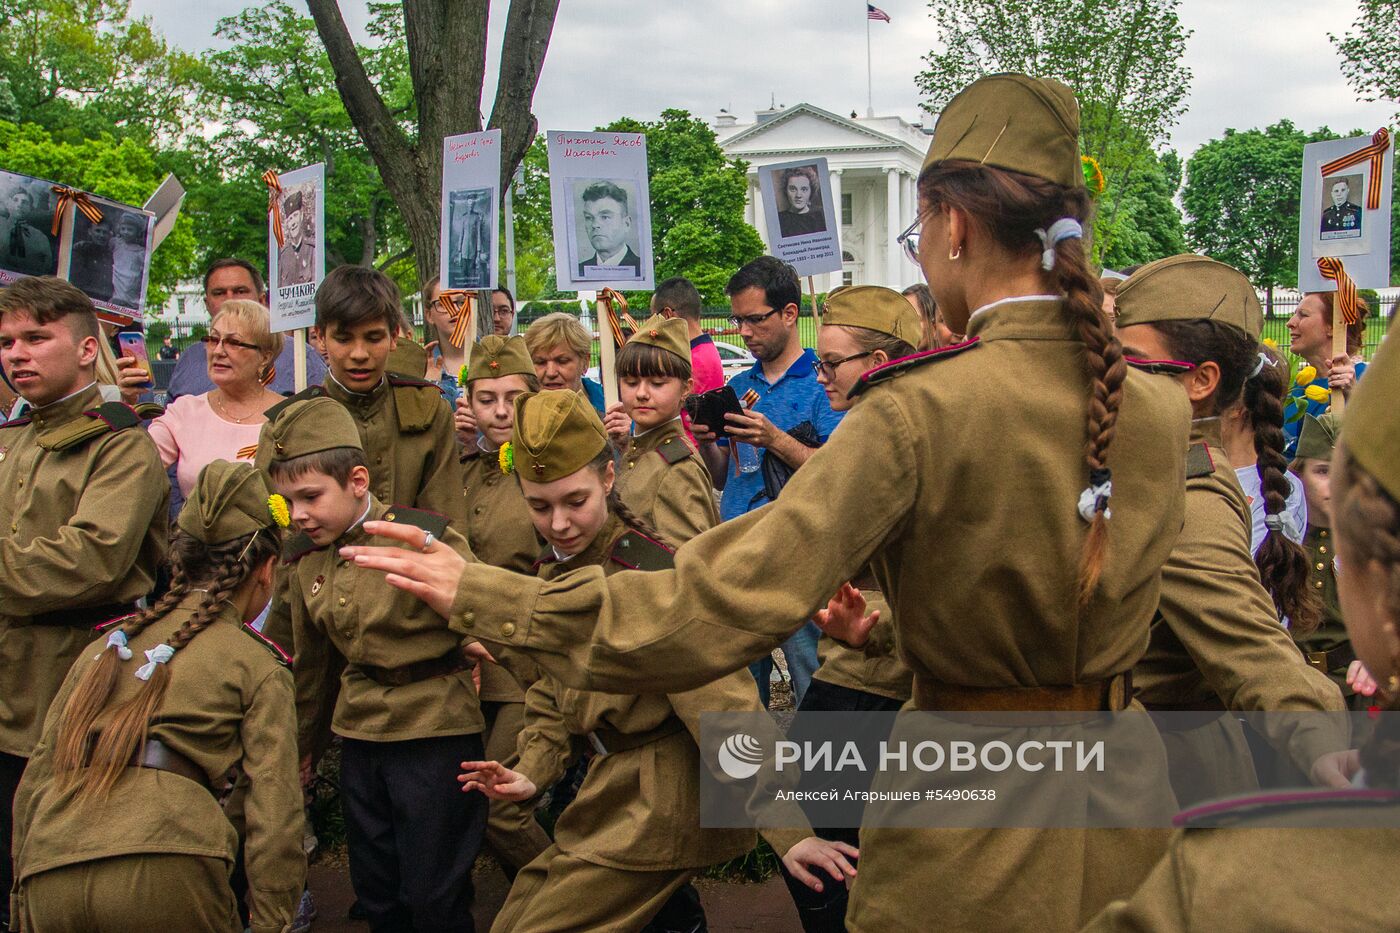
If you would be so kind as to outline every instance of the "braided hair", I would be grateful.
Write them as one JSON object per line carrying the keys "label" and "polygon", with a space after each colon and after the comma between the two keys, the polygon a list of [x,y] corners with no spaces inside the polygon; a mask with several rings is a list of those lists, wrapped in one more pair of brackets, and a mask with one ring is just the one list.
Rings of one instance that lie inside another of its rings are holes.
{"label": "braided hair", "polygon": [[[919,194],[930,209],[959,208],[977,221],[1002,248],[1019,255],[1038,255],[1047,248],[1037,232],[1048,229],[1058,220],[1069,217],[1087,226],[1092,207],[1086,189],[1060,185],[1042,178],[962,160],[947,160],[926,167],[919,177]],[[1085,366],[1090,385],[1084,444],[1085,469],[1092,489],[1110,481],[1107,453],[1113,441],[1127,370],[1122,348],[1103,309],[1103,291],[1096,275],[1089,269],[1083,240],[1075,236],[1055,243],[1052,274],[1085,352]],[[1080,558],[1077,600],[1081,609],[1086,607],[1097,587],[1106,555],[1108,497],[1099,495],[1093,505],[1093,515]]]}
{"label": "braided hair", "polygon": [[[1385,570],[1384,606],[1394,624],[1400,624],[1400,506],[1372,476],[1347,456],[1344,445],[1334,454],[1333,491],[1334,527],[1354,553],[1356,563],[1377,562]],[[1370,738],[1361,749],[1361,758],[1370,786],[1400,789],[1400,693],[1390,697],[1386,715],[1380,717]],[[1399,652],[1390,659],[1393,667],[1400,671]]]}
{"label": "braided hair", "polygon": [[[665,541],[651,525],[634,513],[622,500],[616,482],[606,496],[607,509],[627,527],[673,550],[674,546]],[[617,452],[610,440],[604,448],[588,465],[597,471],[600,477],[605,473],[607,464],[616,462]]]}
{"label": "braided hair", "polygon": [[[96,662],[83,672],[61,714],[53,762],[60,779],[80,785],[78,800],[105,797],[147,741],[149,727],[163,701],[170,679],[169,664],[153,664],[154,671],[134,696],[112,709],[110,720],[94,738],[93,727],[113,697],[121,669],[120,646],[109,643]],[[177,654],[218,617],[222,604],[250,578],[256,570],[278,555],[281,531],[271,526],[219,545],[209,546],[178,529],[172,537],[169,558],[172,574],[172,588],[150,608],[123,621],[117,629],[130,640],[175,609],[192,592],[204,589],[204,597],[189,618],[165,641]]]}
{"label": "braided hair", "polygon": [[[1257,358],[1258,372],[1246,378],[1243,390],[1244,413],[1253,433],[1257,468],[1266,516],[1284,514],[1292,487],[1288,478],[1283,429],[1283,399],[1289,383],[1287,366],[1278,354],[1264,347]],[[1265,535],[1254,555],[1262,583],[1273,599],[1278,615],[1289,618],[1290,630],[1296,638],[1314,631],[1321,622],[1322,603],[1309,584],[1309,557],[1300,544],[1266,523]]]}

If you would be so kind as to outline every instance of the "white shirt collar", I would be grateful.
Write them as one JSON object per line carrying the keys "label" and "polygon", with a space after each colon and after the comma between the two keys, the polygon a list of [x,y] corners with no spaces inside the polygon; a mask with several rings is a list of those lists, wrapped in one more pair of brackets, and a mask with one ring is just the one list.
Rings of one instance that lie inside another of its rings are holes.
{"label": "white shirt collar", "polygon": [[682,421],[679,415],[674,418],[667,421],[651,429],[638,433],[633,433],[633,439],[638,439],[666,427],[675,422]]}
{"label": "white shirt collar", "polygon": [[982,306],[972,312],[969,316],[969,320],[991,309],[1008,303],[1034,301],[1062,301],[1064,297],[1056,295],[1029,295],[1027,296],[1014,296],[998,300]]}
{"label": "white shirt collar", "polygon": [[98,384],[95,380],[78,390],[64,397],[49,403],[41,408],[35,406],[26,399],[21,396],[20,397],[27,405],[27,410],[37,411],[61,404],[82,394]]}
{"label": "white shirt collar", "polygon": [[368,392],[357,392],[348,388],[335,377],[328,367],[327,370],[327,376],[339,386],[347,393],[353,396],[366,398],[373,394],[373,391],[383,384],[386,377],[382,375],[380,383],[378,383]]}
{"label": "white shirt collar", "polygon": [[604,255],[595,251],[596,265],[605,266],[621,265],[626,256],[629,245],[624,243],[618,251],[605,257]]}

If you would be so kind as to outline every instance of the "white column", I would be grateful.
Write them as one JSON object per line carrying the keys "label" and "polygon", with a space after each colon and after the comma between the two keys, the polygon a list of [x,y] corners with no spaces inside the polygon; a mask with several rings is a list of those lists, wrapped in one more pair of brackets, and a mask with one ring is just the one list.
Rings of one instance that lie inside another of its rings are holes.
{"label": "white column", "polygon": [[887,232],[885,245],[886,265],[886,285],[891,288],[899,288],[899,249],[894,242],[902,231],[900,223],[900,174],[897,168],[886,168],[887,185],[886,200],[886,224]]}
{"label": "white column", "polygon": [[[903,181],[902,189],[903,193],[902,202],[903,207],[900,220],[901,232],[913,221],[917,213],[917,202],[916,181],[913,175],[905,173],[902,177]],[[919,281],[913,266],[901,257],[900,262],[901,275],[900,280],[906,286]],[[902,253],[902,246],[898,251]]]}
{"label": "white column", "polygon": [[755,186],[753,177],[747,178],[746,192],[745,221],[751,225],[755,225],[756,217],[756,212],[757,190]]}
{"label": "white column", "polygon": [[766,223],[766,216],[762,200],[761,191],[756,173],[750,187],[750,202],[752,210],[752,224],[759,234],[761,239],[767,244],[768,238]]}
{"label": "white column", "polygon": [[[838,241],[844,241],[845,233],[841,226],[842,212],[842,169],[830,169],[830,182],[832,203],[828,208],[829,216],[834,216],[834,222],[838,237]],[[843,273],[839,271],[829,275],[828,292],[843,283]]]}

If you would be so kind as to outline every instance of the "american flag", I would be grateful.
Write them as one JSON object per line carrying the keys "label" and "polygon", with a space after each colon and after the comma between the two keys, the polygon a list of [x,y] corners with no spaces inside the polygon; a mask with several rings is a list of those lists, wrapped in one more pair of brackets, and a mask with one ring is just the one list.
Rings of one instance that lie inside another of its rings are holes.
{"label": "american flag", "polygon": [[867,18],[870,20],[882,21],[888,23],[892,22],[888,13],[870,3],[867,3]]}

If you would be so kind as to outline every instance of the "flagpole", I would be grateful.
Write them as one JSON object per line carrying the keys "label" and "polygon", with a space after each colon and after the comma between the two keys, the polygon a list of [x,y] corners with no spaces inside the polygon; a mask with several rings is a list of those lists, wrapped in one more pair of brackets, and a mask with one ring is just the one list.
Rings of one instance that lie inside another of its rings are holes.
{"label": "flagpole", "polygon": [[867,5],[866,25],[867,29],[867,87],[868,97],[867,118],[874,118],[873,105],[873,99],[871,57],[871,34],[869,10]]}

